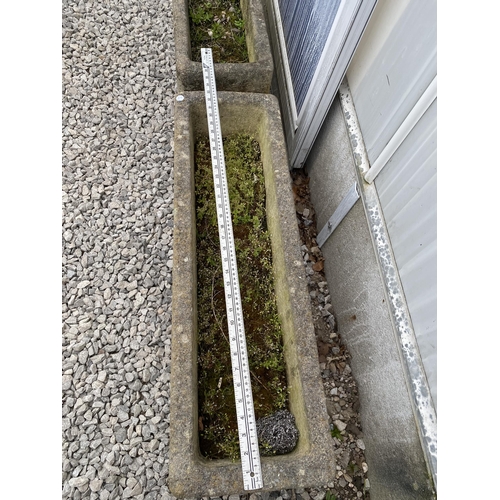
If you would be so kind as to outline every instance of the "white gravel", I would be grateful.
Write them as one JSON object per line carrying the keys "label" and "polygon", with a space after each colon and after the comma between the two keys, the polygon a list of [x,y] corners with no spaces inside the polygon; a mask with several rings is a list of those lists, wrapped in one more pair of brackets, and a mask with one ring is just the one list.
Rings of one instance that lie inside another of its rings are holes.
{"label": "white gravel", "polygon": [[169,498],[166,482],[168,468],[171,283],[171,274],[166,264],[172,254],[173,198],[173,101],[175,82],[174,52],[170,0],[115,1],[63,1],[63,331],[62,368],[63,498],[86,498],[95,499],[134,498],[151,500]]}

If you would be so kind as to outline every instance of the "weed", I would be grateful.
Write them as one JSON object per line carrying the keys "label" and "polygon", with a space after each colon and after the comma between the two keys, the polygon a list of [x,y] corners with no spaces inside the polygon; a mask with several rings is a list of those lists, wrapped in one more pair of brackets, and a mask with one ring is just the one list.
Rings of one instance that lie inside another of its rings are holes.
{"label": "weed", "polygon": [[336,438],[340,440],[341,442],[343,439],[343,437],[340,430],[335,426],[334,427],[331,431],[330,430],[332,438]]}
{"label": "weed", "polygon": [[359,470],[359,469],[358,465],[354,462],[352,462],[348,464],[347,469],[350,474],[354,476]]}

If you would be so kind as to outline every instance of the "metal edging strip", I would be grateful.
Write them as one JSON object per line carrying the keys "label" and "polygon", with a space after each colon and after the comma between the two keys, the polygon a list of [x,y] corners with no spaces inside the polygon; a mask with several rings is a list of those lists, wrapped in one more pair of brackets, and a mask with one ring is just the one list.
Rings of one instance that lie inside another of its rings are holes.
{"label": "metal edging strip", "polygon": [[316,239],[318,246],[321,248],[337,227],[354,205],[360,197],[359,187],[356,181],[354,184],[340,203],[325,225],[321,230]]}

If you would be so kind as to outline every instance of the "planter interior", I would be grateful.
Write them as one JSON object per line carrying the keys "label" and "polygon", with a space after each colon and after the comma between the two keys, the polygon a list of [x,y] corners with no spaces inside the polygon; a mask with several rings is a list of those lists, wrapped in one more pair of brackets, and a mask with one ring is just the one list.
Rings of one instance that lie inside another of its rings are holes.
{"label": "planter interior", "polygon": [[[322,485],[333,480],[335,469],[333,449],[320,374],[316,344],[304,269],[302,261],[286,153],[277,99],[270,95],[218,92],[222,134],[249,133],[259,142],[265,178],[267,223],[271,235],[274,277],[278,311],[282,325],[283,343],[289,393],[289,407],[295,418],[300,437],[295,450],[287,455],[261,458],[264,491]],[[200,454],[198,440],[197,352],[197,304],[194,169],[193,147],[197,137],[208,135],[204,92],[184,93],[184,101],[176,102],[175,117],[174,243],[171,392],[171,430],[169,484],[171,492],[178,497],[200,497],[244,493],[240,461],[208,460]]]}
{"label": "planter interior", "polygon": [[[214,63],[218,91],[228,91],[266,93],[270,92],[273,70],[273,63],[262,4],[260,0],[239,0],[245,25],[245,33],[249,62],[239,63]],[[177,91],[203,90],[202,63],[192,61],[189,19],[188,0],[174,0],[172,7],[173,11],[176,58],[177,84]]]}

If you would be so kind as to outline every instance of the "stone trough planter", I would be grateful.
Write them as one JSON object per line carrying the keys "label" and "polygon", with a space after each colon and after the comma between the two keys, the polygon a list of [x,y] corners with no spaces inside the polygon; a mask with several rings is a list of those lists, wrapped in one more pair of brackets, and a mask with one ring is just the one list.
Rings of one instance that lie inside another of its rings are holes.
{"label": "stone trough planter", "polygon": [[[267,223],[271,234],[275,288],[284,341],[284,352],[289,393],[289,408],[295,417],[300,436],[295,451],[285,455],[261,458],[264,487],[262,491],[324,485],[333,479],[335,471],[333,448],[320,373],[317,350],[304,269],[302,261],[288,166],[278,102],[273,95],[218,92],[222,134],[250,133],[260,144],[265,179]],[[197,287],[193,145],[198,136],[208,136],[204,92],[186,92],[175,108],[174,242],[172,340],[169,488],[174,496],[186,498],[244,493],[240,461],[208,460],[200,454],[198,442],[197,357]]]}
{"label": "stone trough planter", "polygon": [[[241,8],[245,25],[245,32],[249,59],[248,63],[214,63],[214,67],[218,91],[270,93],[273,70],[273,61],[264,16],[263,8],[260,0],[240,0]],[[191,49],[189,19],[187,0],[174,0],[172,6],[174,21],[174,31],[176,56],[177,88],[179,92],[195,90],[203,90],[202,64],[192,60]]]}

